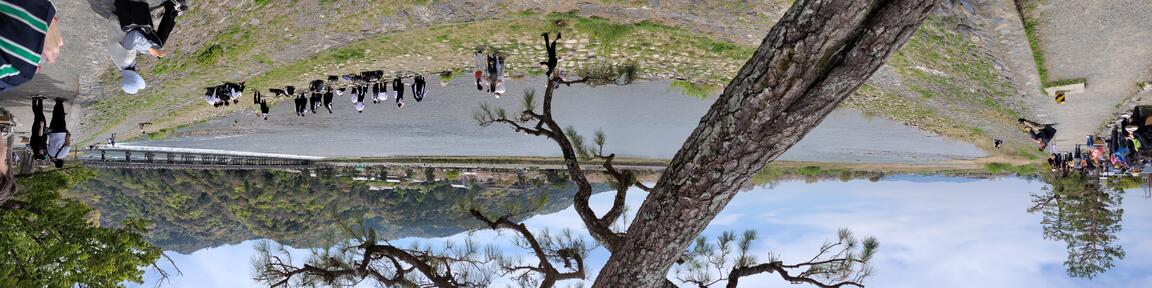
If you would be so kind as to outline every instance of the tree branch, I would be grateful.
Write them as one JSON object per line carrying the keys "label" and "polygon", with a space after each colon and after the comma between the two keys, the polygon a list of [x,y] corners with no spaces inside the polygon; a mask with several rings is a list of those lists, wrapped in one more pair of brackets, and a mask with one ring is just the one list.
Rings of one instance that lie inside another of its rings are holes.
{"label": "tree branch", "polygon": [[[766,263],[748,267],[743,267],[734,269],[729,273],[727,287],[732,288],[737,287],[740,278],[762,273],[778,273],[783,279],[792,283],[805,283],[814,285],[823,288],[836,288],[848,286],[865,287],[861,284],[853,281],[845,281],[833,284],[826,284],[814,278],[799,276],[793,276],[783,267],[787,266],[778,261],[776,262]],[[814,263],[805,263],[811,265]]]}
{"label": "tree branch", "polygon": [[[528,242],[530,248],[537,257],[538,263],[538,267],[532,268],[522,266],[512,267],[506,267],[506,269],[520,269],[525,268],[540,273],[544,275],[544,279],[541,283],[540,287],[553,287],[556,281],[571,279],[584,279],[586,276],[582,257],[579,253],[571,252],[562,252],[569,249],[563,249],[557,252],[558,255],[566,260],[570,258],[574,259],[576,263],[576,267],[574,271],[563,273],[559,272],[552,264],[549,260],[547,252],[536,237],[527,228],[523,223],[515,223],[508,220],[508,216],[502,217],[492,220],[476,209],[470,209],[469,212],[473,217],[483,222],[493,230],[506,229],[511,230],[516,232]],[[566,267],[571,268],[571,264],[566,263]]]}

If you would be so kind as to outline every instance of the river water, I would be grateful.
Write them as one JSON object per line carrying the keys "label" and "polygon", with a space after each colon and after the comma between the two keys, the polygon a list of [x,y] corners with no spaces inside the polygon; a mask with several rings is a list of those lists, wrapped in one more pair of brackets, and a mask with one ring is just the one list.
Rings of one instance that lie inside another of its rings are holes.
{"label": "river water", "polygon": [[[1064,242],[1043,239],[1042,215],[1027,212],[1035,193],[1041,193],[1044,183],[1020,178],[983,179],[913,176],[890,176],[876,182],[865,180],[815,182],[789,181],[756,186],[738,195],[709,226],[702,235],[712,238],[725,231],[757,230],[759,237],[749,250],[760,259],[767,259],[768,253],[776,253],[784,262],[795,262],[813,256],[821,243],[835,238],[837,228],[850,228],[858,237],[875,236],[881,245],[873,261],[875,274],[864,283],[870,287],[1152,287],[1152,246],[1148,240],[1152,235],[1152,224],[1141,220],[1152,217],[1152,200],[1138,196],[1143,191],[1128,191],[1123,203],[1108,209],[1122,208],[1122,226],[1114,242],[1125,249],[1128,256],[1114,261],[1115,267],[1090,279],[1067,277],[1063,263],[1068,255]],[[250,260],[256,240],[202,249],[187,254],[169,253],[184,275],[171,279],[174,287],[260,287],[251,278]],[[409,243],[441,243],[472,238],[482,245],[496,245],[509,254],[527,253],[511,244],[508,232],[498,235],[489,230],[434,238],[408,238],[391,241],[395,245],[406,248]],[[534,231],[570,229],[587,238],[586,231],[572,207],[530,217],[523,222]],[[741,282],[743,287],[786,287],[775,274],[764,274]],[[597,274],[609,255],[601,247],[589,253],[587,260],[593,276]],[[593,195],[591,206],[598,211],[606,211],[612,200],[611,192]],[[302,262],[309,255],[307,249],[287,247],[295,262]],[[628,200],[630,207],[638,207],[644,194],[640,191],[631,191]],[[155,272],[147,272],[146,281],[157,281]]]}
{"label": "river water", "polygon": [[[398,109],[392,104],[368,104],[364,113],[356,113],[348,99],[335,99],[335,113],[310,114],[306,117],[295,116],[290,101],[274,106],[270,120],[259,120],[250,112],[239,113],[181,130],[177,135],[196,135],[125,144],[148,146],[211,149],[292,154],[327,157],[414,156],[560,156],[558,148],[547,139],[515,133],[501,124],[481,129],[473,119],[473,112],[483,103],[518,111],[521,103],[520,91],[533,88],[542,91],[542,80],[538,78],[510,81],[507,95],[499,99],[475,90],[469,78],[455,78],[446,88],[435,84],[435,76],[429,76],[433,79],[427,99],[418,103],[408,97],[406,107]],[[596,129],[603,129],[607,136],[606,152],[637,158],[671,158],[696,126],[715,98],[702,99],[685,95],[670,85],[670,81],[649,81],[630,85],[590,88],[579,84],[556,90],[554,112],[559,123],[573,126],[589,138]],[[987,154],[972,144],[943,138],[885,119],[868,117],[857,111],[841,109],[834,112],[817,128],[779,159],[786,160],[830,162],[896,163],[927,163],[941,160],[978,158]]]}

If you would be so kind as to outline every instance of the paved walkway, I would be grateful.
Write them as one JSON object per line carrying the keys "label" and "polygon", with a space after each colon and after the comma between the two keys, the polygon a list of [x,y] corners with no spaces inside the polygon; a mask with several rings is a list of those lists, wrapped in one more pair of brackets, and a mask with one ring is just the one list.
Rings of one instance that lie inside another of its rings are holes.
{"label": "paved walkway", "polygon": [[1045,54],[1050,80],[1087,78],[1086,93],[1069,95],[1065,104],[1058,105],[1048,96],[1029,97],[1042,100],[1035,106],[1042,122],[1055,122],[1059,131],[1055,141],[1059,149],[1066,150],[1083,141],[1085,135],[1095,132],[1107,121],[1113,119],[1117,112],[1117,105],[1135,95],[1137,82],[1151,80],[1148,73],[1152,67],[1152,2],[1145,0],[1044,0],[1038,7],[1041,16],[1038,31]]}

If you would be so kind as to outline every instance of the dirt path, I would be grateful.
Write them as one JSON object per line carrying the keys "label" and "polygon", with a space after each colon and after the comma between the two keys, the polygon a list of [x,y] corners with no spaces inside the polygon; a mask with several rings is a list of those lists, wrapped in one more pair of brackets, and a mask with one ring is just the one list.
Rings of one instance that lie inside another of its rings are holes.
{"label": "dirt path", "polygon": [[1149,80],[1149,70],[1152,65],[1152,2],[1144,0],[1103,0],[1087,1],[1065,0],[1045,0],[1037,6],[1040,17],[1038,32],[1045,54],[1051,80],[1087,78],[1086,93],[1069,95],[1065,104],[1058,105],[1048,96],[1029,97],[1037,100],[1036,107],[1041,121],[1057,123],[1058,134],[1055,140],[1058,149],[1066,150],[1083,141],[1084,136],[1095,132],[1116,113],[1118,104],[1135,95],[1137,82]]}

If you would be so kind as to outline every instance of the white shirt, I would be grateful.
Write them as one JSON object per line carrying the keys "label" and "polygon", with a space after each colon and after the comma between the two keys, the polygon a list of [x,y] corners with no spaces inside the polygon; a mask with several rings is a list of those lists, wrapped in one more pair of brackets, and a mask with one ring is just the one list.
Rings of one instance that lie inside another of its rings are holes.
{"label": "white shirt", "polygon": [[362,102],[357,102],[355,105],[356,110],[359,111],[363,111],[365,107],[365,104]]}
{"label": "white shirt", "polygon": [[64,144],[67,132],[55,132],[48,134],[47,145],[47,155],[54,158],[62,159],[68,155],[70,151],[70,146],[65,146]]}

